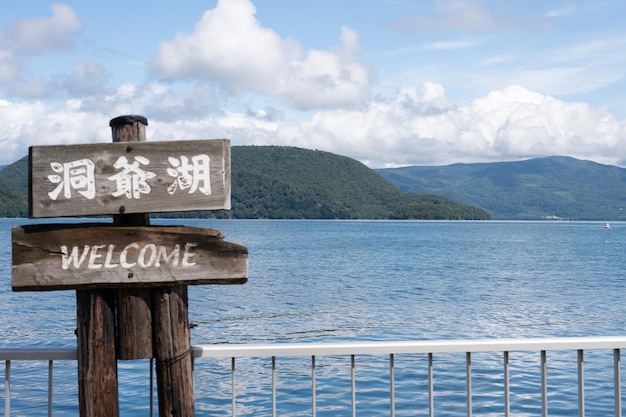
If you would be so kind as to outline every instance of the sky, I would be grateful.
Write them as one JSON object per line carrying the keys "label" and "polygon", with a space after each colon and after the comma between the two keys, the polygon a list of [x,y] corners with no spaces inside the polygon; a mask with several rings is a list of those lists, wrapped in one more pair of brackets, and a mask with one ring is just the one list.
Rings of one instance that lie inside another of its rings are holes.
{"label": "sky", "polygon": [[111,0],[104,2],[30,0],[0,4],[0,165],[11,163],[28,154],[29,146],[111,142],[110,119],[123,115],[142,115],[148,119],[147,141],[229,138],[232,145],[279,145],[321,150],[353,158],[372,168],[520,160],[553,155],[561,155],[626,167],[626,3],[622,0],[325,0],[278,1],[274,0],[184,0],[177,2]]}

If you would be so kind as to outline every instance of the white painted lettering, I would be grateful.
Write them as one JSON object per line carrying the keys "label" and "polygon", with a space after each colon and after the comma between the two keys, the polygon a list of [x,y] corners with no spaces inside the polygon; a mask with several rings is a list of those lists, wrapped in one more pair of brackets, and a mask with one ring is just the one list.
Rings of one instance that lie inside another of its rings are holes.
{"label": "white painted lettering", "polygon": [[[139,253],[138,262],[139,266],[145,268],[151,266],[155,261],[157,257],[157,249],[156,245],[152,244],[148,244],[142,248]],[[149,250],[150,256],[146,262],[146,254]]]}
{"label": "white painted lettering", "polygon": [[114,268],[118,266],[120,264],[112,263],[112,262],[114,251],[116,245],[112,244],[109,244],[107,250],[104,267],[107,268]]}
{"label": "white painted lettering", "polygon": [[127,245],[122,251],[120,255],[120,263],[123,268],[130,268],[134,267],[137,263],[128,263],[127,260],[128,253],[130,249],[131,248],[135,248],[135,249],[139,247],[139,244],[135,243],[130,243],[132,244]]}
{"label": "white painted lettering", "polygon": [[128,269],[136,266],[141,268],[160,267],[165,265],[173,267],[190,267],[198,265],[194,257],[198,254],[193,250],[200,244],[196,243],[185,243],[183,249],[181,244],[176,244],[172,246],[158,245],[151,243],[141,244],[136,242],[132,242],[122,248],[121,251],[117,250],[117,245],[113,244],[85,245],[82,248],[78,246],[72,246],[60,245],[63,270],[87,268],[91,270],[100,269],[112,269],[120,267]]}
{"label": "white painted lettering", "polygon": [[186,243],[184,249],[182,264],[183,267],[193,266],[197,263],[195,261],[191,262],[190,259],[196,254],[191,252],[191,249],[199,245],[196,243]]}
{"label": "white painted lettering", "polygon": [[180,245],[176,244],[172,252],[168,255],[166,246],[159,246],[158,251],[157,258],[155,264],[156,267],[160,267],[161,260],[166,264],[170,264],[175,267],[178,266],[180,255]]}
{"label": "white painted lettering", "polygon": [[78,252],[79,250],[77,246],[73,246],[70,254],[68,256],[68,247],[64,245],[61,246],[62,260],[62,267],[64,270],[69,269],[72,264],[74,269],[79,269],[86,258],[91,248],[87,245],[84,246],[82,253],[79,258]]}
{"label": "white painted lettering", "polygon": [[93,245],[91,248],[88,265],[88,269],[98,269],[102,267],[104,265],[100,264],[96,264],[96,260],[102,257],[103,256],[102,254],[98,254],[98,250],[103,248],[107,245]]}

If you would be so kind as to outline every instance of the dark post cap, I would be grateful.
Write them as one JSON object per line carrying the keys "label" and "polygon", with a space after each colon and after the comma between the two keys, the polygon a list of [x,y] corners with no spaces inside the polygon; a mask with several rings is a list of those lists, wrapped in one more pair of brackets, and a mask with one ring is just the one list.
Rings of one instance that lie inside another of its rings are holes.
{"label": "dark post cap", "polygon": [[146,117],[138,115],[125,115],[114,118],[110,120],[110,127],[119,127],[123,125],[136,123],[137,122],[141,123],[147,126],[148,122]]}

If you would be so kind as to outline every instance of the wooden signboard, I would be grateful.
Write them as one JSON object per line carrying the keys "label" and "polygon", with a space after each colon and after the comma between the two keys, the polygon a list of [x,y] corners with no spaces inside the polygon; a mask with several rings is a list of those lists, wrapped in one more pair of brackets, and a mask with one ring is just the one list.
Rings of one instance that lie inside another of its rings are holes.
{"label": "wooden signboard", "polygon": [[113,223],[59,224],[17,226],[12,229],[12,290],[19,291],[76,290],[78,359],[79,405],[81,417],[106,417],[119,415],[117,372],[117,359],[156,358],[160,417],[194,416],[193,375],[188,315],[187,284],[244,284],[248,276],[248,249],[240,244],[226,242],[218,230],[178,226],[150,226],[149,213],[164,212],[230,209],[231,188],[230,141],[226,139],[161,142],[145,142],[146,117],[136,115],[115,117],[110,122],[114,143],[81,145],[31,147],[29,155],[29,213],[32,218],[107,215],[113,215]]}
{"label": "wooden signboard", "polygon": [[30,167],[30,217],[36,218],[160,212],[230,209],[231,188],[230,143],[228,139],[118,143],[31,147],[29,155]]}
{"label": "wooden signboard", "polygon": [[60,224],[17,226],[12,229],[12,246],[13,254],[12,287],[13,291],[52,290],[96,288],[128,288],[201,284],[244,284],[248,279],[248,252],[246,247],[235,243],[226,242],[219,230],[178,226],[164,226],[122,227],[96,223],[92,224]]}

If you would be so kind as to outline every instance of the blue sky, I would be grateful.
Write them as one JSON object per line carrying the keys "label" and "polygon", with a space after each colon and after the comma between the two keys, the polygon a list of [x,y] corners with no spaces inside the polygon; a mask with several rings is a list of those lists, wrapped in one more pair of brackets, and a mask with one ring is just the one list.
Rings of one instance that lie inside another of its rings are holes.
{"label": "blue sky", "polygon": [[354,158],[374,168],[385,167],[516,160],[559,154],[621,166],[626,165],[626,53],[626,3],[622,0],[577,1],[559,0],[321,0],[309,1],[239,0],[162,2],[132,1],[85,2],[28,0],[4,6],[0,18],[0,164],[10,163],[26,155],[30,145],[111,142],[109,119],[120,115],[139,114],[148,117],[148,141],[229,138],[232,145],[284,145],[323,150]]}

